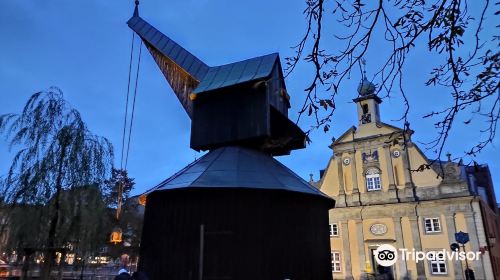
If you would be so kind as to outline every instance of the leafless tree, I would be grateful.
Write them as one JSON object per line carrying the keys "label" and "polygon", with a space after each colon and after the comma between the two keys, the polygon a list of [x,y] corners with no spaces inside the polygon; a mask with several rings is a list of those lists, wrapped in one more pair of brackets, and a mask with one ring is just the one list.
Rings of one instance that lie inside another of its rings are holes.
{"label": "leafless tree", "polygon": [[[499,35],[485,36],[482,31],[488,16],[496,17],[500,12],[495,12],[489,0],[474,1],[462,0],[380,0],[376,1],[320,0],[306,0],[307,7],[304,11],[307,22],[307,28],[302,39],[295,47],[295,55],[286,59],[286,71],[288,76],[300,62],[313,64],[315,72],[305,91],[306,96],[299,113],[299,119],[304,113],[315,118],[315,124],[311,129],[323,128],[325,132],[329,130],[331,119],[336,107],[336,98],[345,80],[351,76],[354,71],[362,71],[362,65],[368,51],[374,48],[374,41],[382,41],[388,51],[381,64],[376,66],[376,71],[372,81],[378,85],[378,95],[382,98],[397,94],[401,95],[404,101],[405,110],[400,120],[404,122],[407,130],[410,105],[403,83],[404,72],[403,68],[408,57],[419,47],[425,47],[430,53],[438,56],[441,60],[436,62],[425,84],[429,86],[443,86],[451,96],[451,102],[440,109],[429,113],[423,118],[435,118],[436,137],[427,145],[427,149],[433,149],[439,158],[442,153],[453,125],[458,119],[465,118],[464,124],[470,124],[472,118],[484,120],[486,127],[477,128],[486,136],[467,149],[464,155],[475,156],[491,143],[495,137],[500,111],[499,80],[499,54],[498,49]],[[327,46],[324,39],[325,29],[334,22],[333,35]],[[472,40],[464,38],[465,32],[472,34]],[[473,10],[469,5],[475,5]]]}

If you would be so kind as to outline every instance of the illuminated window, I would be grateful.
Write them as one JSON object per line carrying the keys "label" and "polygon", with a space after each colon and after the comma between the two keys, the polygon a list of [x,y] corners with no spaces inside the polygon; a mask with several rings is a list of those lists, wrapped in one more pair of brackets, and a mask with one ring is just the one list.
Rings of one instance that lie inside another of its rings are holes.
{"label": "illuminated window", "polygon": [[330,224],[329,227],[330,236],[334,236],[335,237],[339,236],[338,229],[338,224],[334,223],[335,224]]}
{"label": "illuminated window", "polygon": [[429,252],[429,260],[430,270],[432,274],[439,275],[447,274],[447,268],[444,253],[442,252]]}
{"label": "illuminated window", "polygon": [[425,218],[424,221],[426,233],[432,233],[441,232],[441,230],[439,218]]}
{"label": "illuminated window", "polygon": [[332,272],[341,272],[341,263],[340,252],[336,251],[332,251],[334,252],[331,252],[331,260]]}
{"label": "illuminated window", "polygon": [[379,170],[375,168],[370,168],[365,172],[366,184],[367,190],[370,191],[381,190],[381,187],[380,174]]}
{"label": "illuminated window", "polygon": [[75,258],[75,254],[74,253],[70,253],[66,255],[66,263],[70,265],[72,265],[74,262]]}

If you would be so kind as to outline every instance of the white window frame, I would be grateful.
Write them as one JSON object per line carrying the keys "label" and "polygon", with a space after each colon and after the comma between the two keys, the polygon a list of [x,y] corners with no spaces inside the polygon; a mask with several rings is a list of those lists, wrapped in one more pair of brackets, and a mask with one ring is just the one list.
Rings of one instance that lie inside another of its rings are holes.
{"label": "white window frame", "polygon": [[330,224],[329,225],[330,237],[338,237],[339,235],[339,228],[337,223],[332,223]]}
{"label": "white window frame", "polygon": [[[425,232],[428,233],[439,233],[443,230],[442,229],[439,217],[432,217],[430,218],[424,218],[424,222]],[[429,228],[428,225],[428,221],[429,223]]]}
{"label": "white window frame", "polygon": [[331,268],[332,272],[337,273],[338,273],[342,271],[341,266],[342,265],[341,260],[341,256],[340,251],[331,251]]}
{"label": "white window frame", "polygon": [[[446,275],[448,274],[447,265],[445,257],[441,251],[430,251],[434,254],[440,254],[443,256],[438,258],[434,257],[430,260],[429,261],[429,269],[432,275]],[[434,268],[438,269],[435,272]]]}
{"label": "white window frame", "polygon": [[377,191],[381,190],[381,182],[380,171],[376,168],[370,168],[366,170],[365,175],[366,187],[367,191]]}

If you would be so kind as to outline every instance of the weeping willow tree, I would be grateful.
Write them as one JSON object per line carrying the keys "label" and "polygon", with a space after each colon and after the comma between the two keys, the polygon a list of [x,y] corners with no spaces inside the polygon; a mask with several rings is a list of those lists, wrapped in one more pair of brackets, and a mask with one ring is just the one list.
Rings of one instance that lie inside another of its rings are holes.
{"label": "weeping willow tree", "polygon": [[[107,242],[108,235],[112,228],[113,222],[112,213],[108,208],[100,188],[95,185],[72,188],[61,192],[59,199],[59,219],[55,235],[54,247],[61,253],[60,264],[64,262],[66,253],[71,253],[78,257],[85,258],[89,256],[96,256]],[[37,204],[17,205],[9,210],[9,234],[5,248],[12,251],[21,251],[27,259],[23,265],[24,275],[29,269],[29,261],[37,249],[46,242],[49,230],[50,213],[54,210],[56,198],[54,198],[46,205]]]}
{"label": "weeping willow tree", "polygon": [[[24,257],[22,269],[22,279],[26,279],[27,274],[29,270],[30,264],[36,252],[36,248],[46,240],[48,230],[47,223],[41,222],[47,220],[48,216],[47,207],[37,204],[39,205],[19,205],[7,209],[8,227],[8,233],[6,243],[4,249],[11,252],[18,252],[18,254]],[[3,223],[2,227],[6,227],[1,230],[3,231],[7,230],[7,225]]]}
{"label": "weeping willow tree", "polygon": [[[75,258],[78,256],[82,259],[93,256],[97,256],[102,248],[107,244],[109,234],[112,229],[112,213],[107,207],[101,189],[95,185],[74,188],[63,192],[61,196],[61,216],[56,234],[57,238],[56,247],[63,248],[62,252],[60,265],[64,260],[67,253],[73,253]],[[53,203],[49,203],[50,207],[53,207]],[[59,266],[59,272],[63,266]]]}
{"label": "weeping willow tree", "polygon": [[[95,135],[89,131],[78,111],[70,107],[64,99],[60,89],[53,87],[47,90],[35,93],[29,99],[20,114],[5,114],[0,116],[0,133],[4,133],[11,147],[15,152],[14,158],[2,185],[3,198],[5,203],[12,206],[46,205],[51,204],[49,208],[47,229],[40,234],[44,235],[43,242],[38,249],[43,250],[45,258],[42,279],[48,279],[54,263],[57,243],[56,234],[62,220],[61,213],[61,200],[63,191],[86,185],[100,185],[109,175],[112,167],[113,155],[112,145],[107,139]],[[11,219],[11,224],[17,221]]]}

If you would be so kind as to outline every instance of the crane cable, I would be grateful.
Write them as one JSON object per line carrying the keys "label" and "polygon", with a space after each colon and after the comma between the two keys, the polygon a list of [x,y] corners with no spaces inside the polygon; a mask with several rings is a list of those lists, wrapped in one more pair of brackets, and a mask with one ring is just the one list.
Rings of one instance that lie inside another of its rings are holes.
{"label": "crane cable", "polygon": [[[124,122],[122,136],[122,143],[121,154],[120,169],[127,169],[130,147],[132,130],[135,113],[135,106],[138,89],[138,84],[139,78],[142,49],[143,44],[141,39],[139,48],[139,52],[136,70],[135,82],[132,103],[132,109],[130,119],[128,121],[130,92],[132,79],[132,70],[134,47],[135,34],[133,31],[132,38],[129,68],[126,100],[125,109]],[[127,133],[127,128],[128,130],[128,136]],[[125,142],[127,138],[127,143]]]}
{"label": "crane cable", "polygon": [[[138,89],[138,84],[140,68],[141,57],[142,51],[142,40],[140,41],[139,52],[136,71],[134,90],[132,104],[131,103],[132,109],[131,114],[130,121],[128,121],[128,111],[130,95],[132,72],[133,56],[134,52],[135,32],[132,32],[132,37],[130,57],[128,79],[126,100],[123,130],[122,137],[121,157],[120,166],[120,171],[126,171],[128,163],[128,159],[130,147],[132,130],[134,117],[135,113],[135,106]],[[123,187],[124,182],[120,181],[118,185],[118,202],[116,216],[118,222],[120,214],[121,211]],[[127,127],[128,129],[128,137],[127,146],[125,150],[125,140],[127,137]]]}
{"label": "crane cable", "polygon": [[126,153],[125,164],[125,169],[127,168],[129,151],[130,147],[131,138],[133,123],[135,110],[135,106],[137,93],[138,84],[140,68],[141,57],[142,49],[142,39],[140,42],[138,59],[137,66],[135,83],[134,92],[134,96],[132,104],[132,110],[130,123],[128,137],[128,141]]}
{"label": "crane cable", "polygon": [[130,87],[132,70],[133,55],[134,47],[135,36],[135,32],[132,32],[132,38],[130,56],[129,66],[128,81],[126,99],[123,130],[122,137],[121,157],[120,168],[121,169],[123,169],[124,149],[125,145],[126,129],[127,125],[128,107],[130,91]]}

